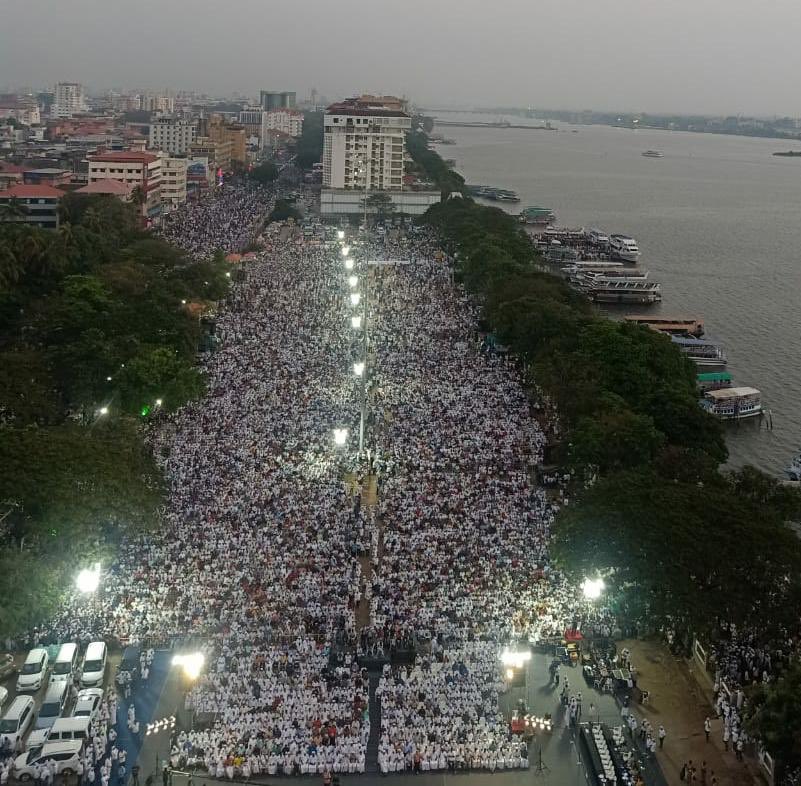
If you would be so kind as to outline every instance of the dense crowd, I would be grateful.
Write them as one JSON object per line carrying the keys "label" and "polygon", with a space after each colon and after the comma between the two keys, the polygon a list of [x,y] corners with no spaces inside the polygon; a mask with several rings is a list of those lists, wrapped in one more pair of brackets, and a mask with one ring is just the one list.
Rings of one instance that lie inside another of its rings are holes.
{"label": "dense crowd", "polygon": [[271,209],[272,191],[257,185],[222,185],[194,202],[188,202],[166,217],[161,233],[163,237],[186,251],[195,258],[206,258],[220,250],[226,253],[241,252],[254,238],[255,233]]}

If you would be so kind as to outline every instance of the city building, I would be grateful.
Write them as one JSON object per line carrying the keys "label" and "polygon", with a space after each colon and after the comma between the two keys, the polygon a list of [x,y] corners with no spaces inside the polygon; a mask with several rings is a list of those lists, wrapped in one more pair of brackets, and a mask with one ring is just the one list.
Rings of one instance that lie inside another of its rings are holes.
{"label": "city building", "polygon": [[32,185],[16,184],[0,192],[0,220],[21,222],[46,229],[57,229],[59,225],[59,204],[65,193],[49,185]]}
{"label": "city building", "polygon": [[149,127],[149,137],[148,145],[151,149],[160,150],[171,155],[186,155],[190,145],[197,139],[197,122],[188,119],[167,115],[155,118]]}
{"label": "city building", "polygon": [[0,96],[0,119],[5,119],[10,118],[16,120],[20,124],[29,126],[34,125],[38,125],[41,121],[41,114],[36,100],[28,96],[19,96],[15,94],[4,94]]}
{"label": "city building", "polygon": [[140,189],[142,201],[142,212],[144,216],[151,217],[158,215],[161,209],[161,200],[162,158],[158,155],[141,151],[129,150],[118,152],[101,152],[88,156],[88,184],[107,179],[116,180]]}
{"label": "city building", "polygon": [[364,210],[364,199],[376,192],[385,192],[391,199],[397,212],[418,215],[426,211],[430,205],[441,201],[438,191],[404,191],[405,136],[411,125],[411,118],[406,109],[406,101],[393,97],[364,95],[330,105],[325,112],[324,123],[323,169],[321,201],[322,214],[358,213]]}
{"label": "city building", "polygon": [[95,181],[77,189],[74,193],[86,195],[97,195],[112,196],[128,203],[132,199],[133,186],[129,183],[124,183],[118,180],[108,179]]}
{"label": "city building", "polygon": [[149,94],[140,96],[140,109],[147,111],[156,112],[172,113],[174,111],[175,103],[174,99],[170,96],[164,95],[153,95]]}
{"label": "city building", "polygon": [[304,117],[302,112],[298,110],[288,109],[279,109],[262,112],[262,124],[260,132],[261,138],[264,139],[268,130],[279,131],[291,137],[296,138],[302,135],[303,121]]}
{"label": "city building", "polygon": [[55,87],[53,104],[51,108],[51,116],[55,118],[68,118],[74,115],[88,111],[88,105],[85,92],[83,86],[77,83],[69,82],[58,82]]}
{"label": "city building", "polygon": [[199,137],[190,147],[188,154],[189,159],[206,159],[208,163],[209,168],[216,172],[218,169],[224,172],[230,171],[231,165],[231,142],[227,140],[220,142],[215,141],[207,137]]}
{"label": "city building", "polygon": [[23,183],[26,185],[37,185],[44,184],[56,187],[67,185],[72,182],[72,171],[54,167],[44,167],[36,169],[26,169],[23,173]]}
{"label": "city building", "polygon": [[[247,154],[247,134],[244,126],[227,122],[221,114],[215,113],[209,118],[207,126],[207,135],[210,140],[217,143],[230,143],[230,150],[229,163],[227,167],[223,166],[224,171],[229,171],[232,165],[237,164],[245,166]],[[218,160],[218,165],[222,166]]]}
{"label": "city building", "polygon": [[173,208],[185,202],[187,197],[187,159],[163,156],[162,161],[161,199],[166,208]]}
{"label": "city building", "polygon": [[266,91],[262,90],[260,93],[260,104],[263,109],[268,110],[287,108],[295,108],[296,104],[296,92],[280,92]]}
{"label": "city building", "polygon": [[256,107],[248,106],[239,112],[237,119],[239,124],[245,128],[246,134],[250,137],[254,136],[261,137],[263,118],[265,111],[260,106]]}

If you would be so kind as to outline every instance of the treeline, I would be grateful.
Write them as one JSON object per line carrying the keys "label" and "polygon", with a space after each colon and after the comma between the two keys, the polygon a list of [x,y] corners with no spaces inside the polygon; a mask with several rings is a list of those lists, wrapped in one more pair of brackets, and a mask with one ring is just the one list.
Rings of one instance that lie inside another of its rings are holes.
{"label": "treeline", "polygon": [[12,221],[0,222],[0,546],[0,634],[13,634],[44,618],[78,570],[110,550],[123,528],[153,526],[162,497],[162,479],[143,445],[140,424],[160,412],[174,410],[203,393],[204,382],[194,362],[201,333],[199,314],[205,304],[225,296],[228,283],[224,260],[195,263],[176,248],[140,229],[133,207],[114,199],[68,195],[63,200],[62,223],[56,232]]}
{"label": "treeline", "polygon": [[640,326],[598,317],[586,300],[557,278],[534,268],[535,250],[514,218],[497,208],[481,207],[469,199],[456,197],[431,208],[423,219],[438,230],[458,256],[458,275],[481,304],[485,326],[524,363],[527,375],[556,405],[563,431],[559,458],[582,482],[590,481],[558,518],[552,551],[559,565],[577,578],[603,576],[623,618],[645,630],[668,625],[681,633],[691,629],[714,639],[718,620],[781,630],[783,623],[797,622],[801,557],[798,539],[784,521],[799,514],[799,493],[749,467],[733,474],[718,471],[727,456],[721,425],[697,406],[694,366],[665,336]]}
{"label": "treeline", "polygon": [[313,164],[322,161],[323,143],[323,122],[324,116],[323,112],[305,112],[302,133],[296,144],[297,166],[302,169],[311,168]]}
{"label": "treeline", "polygon": [[447,165],[437,153],[428,148],[428,136],[422,131],[416,129],[406,133],[406,147],[416,167],[431,181],[435,184],[445,197],[454,192],[464,193],[464,178]]}

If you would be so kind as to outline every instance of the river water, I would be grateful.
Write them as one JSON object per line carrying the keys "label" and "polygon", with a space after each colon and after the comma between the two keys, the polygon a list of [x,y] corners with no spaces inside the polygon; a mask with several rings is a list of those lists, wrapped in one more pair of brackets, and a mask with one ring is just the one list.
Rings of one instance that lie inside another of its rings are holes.
{"label": "river water", "polygon": [[[439,127],[434,129],[457,143],[436,148],[443,157],[456,159],[456,168],[471,184],[486,184],[517,191],[521,204],[503,207],[513,213],[528,205],[545,205],[555,211],[559,225],[592,227],[629,234],[638,240],[642,255],[639,267],[650,270],[650,279],[662,283],[663,301],[659,306],[633,307],[631,312],[699,317],[705,320],[706,336],[724,344],[735,385],[759,387],[765,407],[772,412],[772,431],[766,418],[725,425],[731,465],[752,464],[776,476],[801,447],[801,350],[801,158],[781,158],[770,155],[793,145],[788,141],[669,131],[556,124],[558,131]],[[486,115],[446,115],[445,120],[497,120]],[[647,148],[665,152],[661,160],[641,156]]]}

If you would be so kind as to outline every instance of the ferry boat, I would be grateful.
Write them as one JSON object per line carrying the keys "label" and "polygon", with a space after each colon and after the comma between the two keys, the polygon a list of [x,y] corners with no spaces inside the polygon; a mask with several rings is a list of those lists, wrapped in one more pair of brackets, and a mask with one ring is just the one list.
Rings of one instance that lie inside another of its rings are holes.
{"label": "ferry boat", "polygon": [[801,452],[793,458],[788,466],[784,470],[784,471],[792,481],[801,481]]}
{"label": "ferry boat", "polygon": [[609,236],[601,230],[596,228],[590,228],[587,232],[587,237],[590,243],[596,245],[605,246],[609,244]]}
{"label": "ferry boat", "polygon": [[701,406],[709,413],[722,420],[737,420],[760,415],[762,412],[761,393],[758,389],[751,387],[732,387],[707,391],[701,401]]}
{"label": "ferry boat", "polygon": [[530,224],[539,224],[546,225],[555,221],[556,217],[554,213],[550,208],[538,206],[530,206],[523,209],[519,215],[519,219],[521,223]]}
{"label": "ferry boat", "polygon": [[602,279],[592,283],[586,290],[588,297],[595,302],[608,303],[630,303],[646,305],[661,301],[661,287],[659,283],[646,281],[632,280],[618,280]]}
{"label": "ferry boat", "polygon": [[671,335],[671,341],[678,346],[680,350],[705,371],[724,370],[727,364],[727,358],[722,348],[717,344],[708,340],[691,338],[683,336]]}
{"label": "ferry boat", "polygon": [[633,238],[620,234],[613,234],[609,236],[609,249],[611,258],[616,259],[620,259],[627,262],[636,263],[640,257],[640,251],[636,242]]}
{"label": "ferry boat", "polygon": [[660,151],[654,150],[647,150],[642,153],[642,156],[646,157],[655,158],[659,158],[664,157],[664,153]]}
{"label": "ferry boat", "polygon": [[635,315],[629,315],[625,317],[626,321],[646,326],[658,331],[672,334],[689,336],[699,338],[704,334],[704,323],[702,319],[695,318],[659,317],[655,317]]}
{"label": "ferry boat", "polygon": [[649,271],[634,270],[623,268],[614,268],[605,270],[581,270],[577,271],[571,275],[571,281],[575,282],[577,285],[590,287],[597,283],[601,283],[613,281],[646,281],[649,275]]}
{"label": "ferry boat", "polygon": [[698,373],[696,378],[698,390],[703,393],[713,390],[717,390],[732,387],[732,375],[728,372],[705,372]]}

